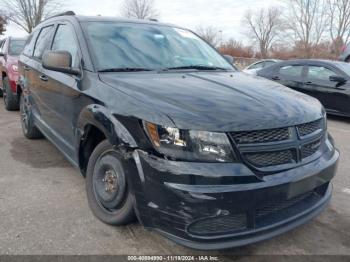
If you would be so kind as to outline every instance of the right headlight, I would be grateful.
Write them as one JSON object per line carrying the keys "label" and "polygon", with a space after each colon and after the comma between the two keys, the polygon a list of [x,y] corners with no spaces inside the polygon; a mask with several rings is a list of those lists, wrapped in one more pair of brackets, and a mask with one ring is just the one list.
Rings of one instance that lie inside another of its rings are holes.
{"label": "right headlight", "polygon": [[176,128],[164,127],[148,122],[144,122],[144,127],[148,136],[156,150],[163,155],[172,159],[190,161],[213,162],[234,162],[235,158],[233,152],[229,139],[225,133],[208,132],[204,131],[181,130]]}

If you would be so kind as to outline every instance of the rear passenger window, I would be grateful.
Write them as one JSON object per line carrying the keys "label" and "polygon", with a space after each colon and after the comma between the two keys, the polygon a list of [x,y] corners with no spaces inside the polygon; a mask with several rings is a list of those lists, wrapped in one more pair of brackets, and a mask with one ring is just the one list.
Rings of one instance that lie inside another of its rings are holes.
{"label": "rear passenger window", "polygon": [[52,47],[52,50],[68,51],[71,54],[72,58],[72,67],[76,69],[79,65],[79,59],[78,46],[75,38],[75,34],[72,28],[68,25],[59,25],[59,26],[55,35]]}
{"label": "rear passenger window", "polygon": [[288,65],[290,66],[285,66],[280,68],[279,72],[281,75],[295,77],[301,77],[302,75],[303,66],[302,65],[298,65],[292,66]]}
{"label": "rear passenger window", "polygon": [[36,41],[34,53],[34,57],[41,59],[44,52],[46,50],[50,48],[50,44],[52,33],[53,26],[54,25],[42,28]]}

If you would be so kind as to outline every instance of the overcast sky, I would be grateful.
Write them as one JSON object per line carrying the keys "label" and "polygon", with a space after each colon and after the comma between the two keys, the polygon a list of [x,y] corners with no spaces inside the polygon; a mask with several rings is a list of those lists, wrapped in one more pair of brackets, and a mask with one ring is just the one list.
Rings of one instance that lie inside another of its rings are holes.
{"label": "overcast sky", "polygon": [[[214,26],[223,32],[223,38],[226,39],[232,37],[237,40],[250,41],[242,34],[243,30],[241,20],[245,11],[250,8],[254,10],[264,7],[268,7],[272,5],[279,5],[282,0],[155,0],[156,6],[160,14],[160,21],[174,24],[193,29],[200,25],[205,26]],[[119,16],[119,12],[122,0],[65,0],[67,10],[73,10],[76,14],[85,15]],[[7,26],[6,35],[21,36],[25,35],[25,32],[15,25],[11,24]]]}

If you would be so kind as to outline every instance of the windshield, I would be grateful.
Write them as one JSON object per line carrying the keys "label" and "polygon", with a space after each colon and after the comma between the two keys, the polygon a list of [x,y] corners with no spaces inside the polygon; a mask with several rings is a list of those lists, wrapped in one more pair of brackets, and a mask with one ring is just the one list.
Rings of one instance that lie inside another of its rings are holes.
{"label": "windshield", "polygon": [[230,70],[235,69],[214,49],[194,34],[189,31],[181,29],[165,26],[145,24],[106,22],[85,22],[83,26],[90,48],[93,54],[99,71],[117,68],[126,68],[130,69],[134,68],[154,70],[167,69],[184,69],[196,66],[200,69],[216,68]]}
{"label": "windshield", "polygon": [[22,51],[24,47],[26,41],[24,40],[11,40],[10,43],[9,50],[9,54],[14,56],[18,56]]}

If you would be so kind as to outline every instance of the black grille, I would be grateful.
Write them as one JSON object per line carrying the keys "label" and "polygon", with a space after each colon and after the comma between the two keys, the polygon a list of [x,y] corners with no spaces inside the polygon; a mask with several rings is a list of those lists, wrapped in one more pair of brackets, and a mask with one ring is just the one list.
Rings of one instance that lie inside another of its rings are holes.
{"label": "black grille", "polygon": [[274,213],[282,211],[282,210],[290,207],[302,201],[307,198],[311,197],[315,193],[312,191],[300,195],[291,199],[278,200],[274,200],[267,202],[261,207],[259,207],[256,211],[256,217],[257,219]]}
{"label": "black grille", "polygon": [[297,128],[300,136],[302,137],[313,133],[317,131],[322,129],[322,119],[320,119],[309,123],[298,125]]}
{"label": "black grille", "polygon": [[197,235],[201,235],[220,234],[224,233],[225,234],[236,231],[245,229],[247,226],[247,218],[246,214],[238,214],[236,215],[231,215],[215,217],[206,218],[192,223],[188,228],[188,232]]}
{"label": "black grille", "polygon": [[294,163],[295,162],[295,158],[293,153],[292,150],[283,150],[285,151],[272,152],[250,153],[248,153],[244,155],[247,161],[254,166],[259,168],[260,167],[265,167],[279,165]]}
{"label": "black grille", "polygon": [[319,150],[321,144],[321,140],[318,140],[311,143],[304,145],[301,149],[301,153],[302,159],[306,158],[313,155],[314,154]]}
{"label": "black grille", "polygon": [[280,128],[278,129],[273,129],[254,131],[249,131],[237,132],[231,133],[231,136],[236,143],[239,144],[247,144],[258,143],[275,142],[287,140],[290,138],[289,128]]}

